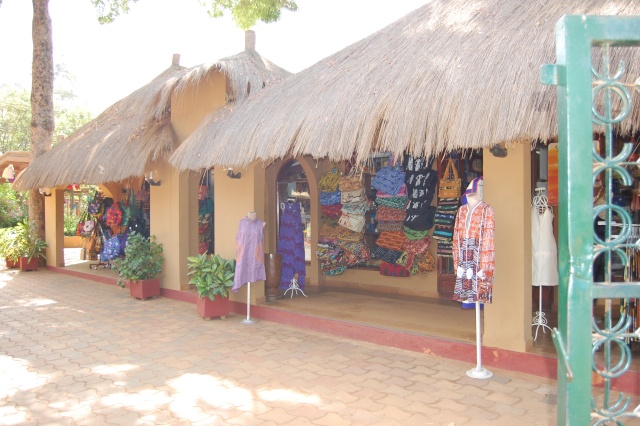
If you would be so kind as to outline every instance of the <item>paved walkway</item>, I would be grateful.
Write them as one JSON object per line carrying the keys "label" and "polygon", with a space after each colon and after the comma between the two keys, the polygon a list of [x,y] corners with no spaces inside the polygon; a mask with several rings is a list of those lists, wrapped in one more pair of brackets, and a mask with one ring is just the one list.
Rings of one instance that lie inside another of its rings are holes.
{"label": "paved walkway", "polygon": [[125,289],[42,270],[25,273],[0,268],[0,425],[46,425],[330,425],[555,425],[556,386],[553,380],[493,369],[494,376],[487,380],[470,379],[464,373],[474,365],[260,321],[252,325],[242,324],[240,315],[205,322],[197,316],[195,305],[165,298],[141,302],[130,297]]}

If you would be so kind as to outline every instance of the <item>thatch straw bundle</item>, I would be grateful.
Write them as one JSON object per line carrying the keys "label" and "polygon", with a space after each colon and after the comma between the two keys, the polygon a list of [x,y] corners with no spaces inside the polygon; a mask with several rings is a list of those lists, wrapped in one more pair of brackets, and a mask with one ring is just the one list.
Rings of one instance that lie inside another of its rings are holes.
{"label": "thatch straw bundle", "polygon": [[[539,83],[539,66],[555,62],[555,23],[565,14],[616,15],[640,14],[640,2],[633,0],[534,0],[434,0],[387,27],[327,58],[288,79],[261,92],[236,108],[226,108],[210,116],[181,146],[169,160],[181,170],[216,166],[245,166],[255,160],[270,161],[287,156],[309,154],[316,158],[365,160],[371,151],[391,151],[398,154],[406,149],[414,153],[428,155],[456,149],[488,147],[500,142],[518,143],[553,137],[557,132],[556,88]],[[627,76],[640,76],[640,54],[627,49]],[[636,101],[629,123],[638,123],[640,109]]]}
{"label": "thatch straw bundle", "polygon": [[83,184],[96,184],[118,181],[143,175],[149,162],[161,158],[167,158],[174,150],[178,142],[172,128],[170,112],[172,95],[179,97],[185,89],[197,84],[211,72],[216,71],[223,73],[227,79],[227,100],[238,103],[267,86],[288,77],[290,73],[261,57],[255,50],[253,32],[247,32],[247,47],[245,51],[214,63],[201,65],[188,69],[178,65],[178,55],[174,56],[173,65],[149,83],[118,102],[34,161],[19,177],[13,187],[20,190],[42,187],[52,187],[74,183]]}

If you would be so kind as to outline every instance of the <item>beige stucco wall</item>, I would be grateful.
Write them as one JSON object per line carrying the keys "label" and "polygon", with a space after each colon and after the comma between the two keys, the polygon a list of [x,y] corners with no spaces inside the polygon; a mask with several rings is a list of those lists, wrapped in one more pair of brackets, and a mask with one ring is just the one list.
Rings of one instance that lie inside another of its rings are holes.
{"label": "beige stucco wall", "polygon": [[532,317],[531,312],[531,209],[531,153],[528,145],[520,144],[508,148],[508,156],[504,158],[493,157],[487,149],[483,154],[484,189],[485,201],[494,207],[495,213],[495,274],[493,296],[493,303],[484,307],[484,345],[517,351],[523,351],[532,345],[531,328]]}
{"label": "beige stucco wall", "polygon": [[64,265],[64,188],[56,188],[51,190],[51,196],[45,197],[45,241],[47,242],[46,257],[47,265],[59,267]]}

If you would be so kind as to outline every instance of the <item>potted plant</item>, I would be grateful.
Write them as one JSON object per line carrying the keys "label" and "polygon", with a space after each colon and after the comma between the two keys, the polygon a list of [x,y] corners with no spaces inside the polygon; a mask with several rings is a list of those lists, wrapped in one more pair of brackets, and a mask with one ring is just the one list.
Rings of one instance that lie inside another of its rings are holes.
{"label": "potted plant", "polygon": [[124,258],[118,258],[114,260],[114,266],[117,270],[120,277],[117,284],[123,288],[128,286],[132,297],[143,300],[160,295],[160,279],[156,277],[161,271],[162,265],[164,260],[162,244],[155,242],[155,235],[148,238],[134,231],[128,236],[124,253]]}
{"label": "potted plant", "polygon": [[39,237],[34,228],[26,221],[17,224],[15,228],[15,237],[10,244],[10,257],[14,260],[18,259],[21,271],[26,271],[37,270],[40,259],[46,260],[46,256],[45,251],[47,247],[46,241]]}
{"label": "potted plant", "polygon": [[17,234],[15,228],[5,228],[0,230],[0,257],[4,257],[7,268],[13,268],[19,266],[19,254],[16,248],[17,246],[16,242],[17,238]]}
{"label": "potted plant", "polygon": [[230,311],[229,302],[229,288],[233,286],[234,282],[235,266],[235,261],[225,259],[215,254],[210,255],[205,253],[192,257],[187,257],[190,279],[189,284],[194,285],[198,293],[197,308],[198,313],[202,318],[223,317],[228,315]]}

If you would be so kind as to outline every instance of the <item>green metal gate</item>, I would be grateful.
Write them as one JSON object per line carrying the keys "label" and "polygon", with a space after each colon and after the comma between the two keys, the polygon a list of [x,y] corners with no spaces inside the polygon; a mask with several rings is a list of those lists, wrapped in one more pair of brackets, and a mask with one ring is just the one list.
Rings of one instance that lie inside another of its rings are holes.
{"label": "green metal gate", "polygon": [[[631,329],[631,317],[621,311],[618,321],[612,315],[612,300],[640,297],[640,282],[613,282],[612,277],[612,259],[617,256],[628,265],[627,248],[639,246],[631,237],[632,221],[628,212],[612,202],[611,190],[614,177],[629,186],[634,181],[628,171],[639,163],[629,161],[632,143],[617,150],[614,141],[616,125],[629,117],[633,97],[640,97],[640,76],[626,76],[624,61],[611,59],[624,54],[625,46],[640,46],[640,17],[565,16],[556,25],[557,61],[556,65],[544,65],[541,70],[541,82],[558,86],[559,168],[559,262],[560,268],[558,328],[552,333],[558,356],[558,425],[623,424],[627,420],[640,417],[626,395],[617,395],[612,390],[612,383],[628,371],[631,358],[628,342],[630,338],[638,338],[638,330]],[[597,176],[603,177],[605,205],[593,206],[593,188]],[[593,282],[593,261],[596,256],[604,257],[604,282]],[[602,322],[596,322],[592,314],[593,300],[604,299],[605,312]],[[604,389],[597,398],[592,393],[592,371],[602,378]],[[594,148],[594,132],[604,133],[604,149],[599,152]],[[604,224],[605,236],[601,238],[594,234],[594,224],[598,220]]]}

